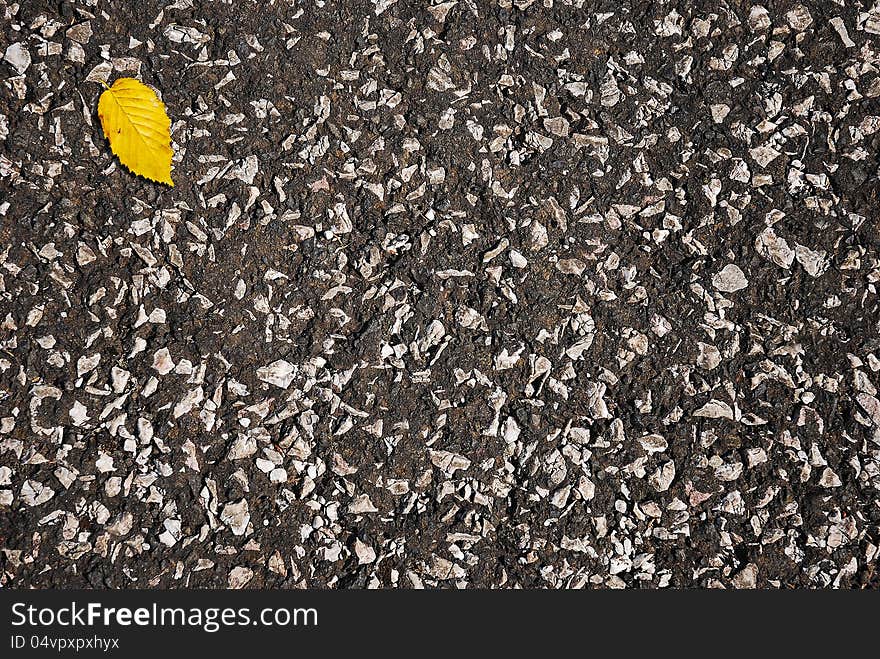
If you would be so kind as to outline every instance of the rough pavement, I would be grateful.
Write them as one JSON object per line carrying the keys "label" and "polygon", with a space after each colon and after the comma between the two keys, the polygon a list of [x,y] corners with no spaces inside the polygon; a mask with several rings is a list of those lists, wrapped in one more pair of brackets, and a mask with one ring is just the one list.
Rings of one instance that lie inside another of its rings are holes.
{"label": "rough pavement", "polygon": [[[865,2],[490,0],[428,1],[105,2],[100,0],[0,0],[0,585],[22,587],[879,587],[880,345],[877,147],[880,141],[880,6]],[[133,177],[112,155],[95,116],[101,81],[136,76],[159,91],[172,117],[175,188]]]}

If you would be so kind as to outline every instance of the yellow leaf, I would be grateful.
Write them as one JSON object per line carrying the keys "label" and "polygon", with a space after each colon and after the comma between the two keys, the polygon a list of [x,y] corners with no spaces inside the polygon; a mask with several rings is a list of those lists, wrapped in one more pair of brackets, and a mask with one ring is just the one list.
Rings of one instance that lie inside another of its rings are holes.
{"label": "yellow leaf", "polygon": [[171,175],[171,163],[173,152],[170,146],[170,120],[166,113],[164,105],[152,89],[135,79],[129,78],[120,78],[100,96],[98,107],[98,113],[104,133],[110,143],[112,151],[126,167],[136,174],[151,180],[173,186]]}

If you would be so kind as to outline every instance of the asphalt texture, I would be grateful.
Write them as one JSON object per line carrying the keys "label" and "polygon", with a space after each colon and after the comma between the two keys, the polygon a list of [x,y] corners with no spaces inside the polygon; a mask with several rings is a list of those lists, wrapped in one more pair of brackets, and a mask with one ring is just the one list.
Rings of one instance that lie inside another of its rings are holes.
{"label": "asphalt texture", "polygon": [[[877,588],[880,535],[880,367],[878,147],[880,141],[880,6],[864,2],[670,2],[558,0],[167,2],[0,0],[0,586],[116,588],[469,588]],[[135,76],[161,94],[172,123],[175,188],[131,175],[112,155],[95,113],[102,82]]]}

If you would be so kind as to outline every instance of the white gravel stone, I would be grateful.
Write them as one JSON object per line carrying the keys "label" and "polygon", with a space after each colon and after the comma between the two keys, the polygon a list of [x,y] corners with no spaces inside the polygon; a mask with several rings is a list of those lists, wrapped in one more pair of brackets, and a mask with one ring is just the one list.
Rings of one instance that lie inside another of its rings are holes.
{"label": "white gravel stone", "polygon": [[74,425],[78,427],[84,425],[82,424],[90,418],[87,413],[87,409],[83,404],[75,400],[69,412],[70,418]]}
{"label": "white gravel stone", "polygon": [[9,63],[18,75],[25,73],[31,64],[32,61],[31,56],[24,44],[17,42],[9,45],[6,49],[4,56],[4,60]]}
{"label": "white gravel stone", "polygon": [[710,418],[722,418],[733,419],[734,417],[732,408],[725,402],[713,399],[694,412],[692,416]]}
{"label": "white gravel stone", "polygon": [[40,505],[52,499],[55,494],[53,489],[36,480],[30,479],[25,480],[21,488],[20,497],[22,502],[26,505],[31,507]]}
{"label": "white gravel stone", "polygon": [[698,354],[696,360],[696,365],[707,370],[711,370],[718,367],[721,361],[721,356],[719,350],[713,345],[702,342],[698,342]]}
{"label": "white gravel stone", "polygon": [[787,21],[791,28],[799,32],[804,31],[812,25],[813,21],[812,17],[808,9],[803,4],[799,4],[794,6],[791,10],[787,12],[785,16]]}
{"label": "white gravel stone", "polygon": [[236,502],[232,503],[228,503],[224,506],[219,518],[231,529],[234,535],[241,536],[246,532],[250,519],[249,508],[247,500],[243,498]]}
{"label": "white gravel stone", "polygon": [[791,268],[795,258],[795,254],[785,239],[778,236],[772,227],[767,227],[758,237],[755,244],[756,248],[760,254],[774,263],[779,266],[787,269]]}
{"label": "white gravel stone", "polygon": [[728,264],[720,271],[713,276],[712,281],[713,286],[721,292],[730,293],[736,292],[747,288],[749,282],[742,270],[736,264]]}
{"label": "white gravel stone", "polygon": [[292,382],[297,371],[296,366],[284,360],[277,360],[267,366],[257,369],[257,376],[259,380],[276,386],[283,389],[287,389]]}
{"label": "white gravel stone", "polygon": [[374,549],[357,538],[355,541],[355,553],[358,559],[358,563],[361,565],[373,563],[376,559],[376,553]]}
{"label": "white gravel stone", "polygon": [[175,365],[167,348],[161,348],[154,353],[153,362],[152,367],[161,375],[165,375],[169,373],[174,369]]}
{"label": "white gravel stone", "polygon": [[656,491],[661,492],[668,490],[675,476],[676,472],[675,464],[671,461],[667,461],[658,467],[656,471],[649,477],[649,483]]}
{"label": "white gravel stone", "polygon": [[640,437],[638,441],[642,448],[644,450],[648,453],[661,453],[667,450],[668,444],[665,438],[657,434],[651,434]]}
{"label": "white gravel stone", "polygon": [[228,587],[231,589],[241,589],[246,587],[251,581],[254,575],[253,570],[244,566],[236,566],[228,573]]}

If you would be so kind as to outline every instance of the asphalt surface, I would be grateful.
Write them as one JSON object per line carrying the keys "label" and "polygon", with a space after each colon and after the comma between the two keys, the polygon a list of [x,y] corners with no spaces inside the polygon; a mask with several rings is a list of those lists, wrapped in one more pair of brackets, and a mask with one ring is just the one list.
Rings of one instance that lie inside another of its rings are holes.
{"label": "asphalt surface", "polygon": [[[864,2],[662,2],[546,0],[204,2],[0,1],[0,587],[130,587],[877,588],[880,535],[880,340],[877,146],[880,142],[880,7]],[[95,114],[102,83],[133,76],[159,91],[173,123],[174,189],[135,177],[114,159]]]}

